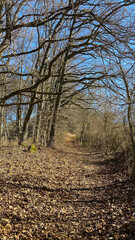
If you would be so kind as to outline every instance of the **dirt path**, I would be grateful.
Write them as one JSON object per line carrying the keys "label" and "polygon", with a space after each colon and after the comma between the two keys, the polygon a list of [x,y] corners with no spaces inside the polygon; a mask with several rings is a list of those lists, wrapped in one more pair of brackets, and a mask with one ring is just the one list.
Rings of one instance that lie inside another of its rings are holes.
{"label": "dirt path", "polygon": [[106,160],[100,152],[90,152],[86,149],[80,147],[73,142],[69,142],[65,149],[61,150],[55,150],[43,149],[33,154],[27,152],[25,147],[20,149],[15,147],[8,148],[4,147],[0,147],[0,161],[1,165],[0,174],[0,239],[6,240],[7,239],[29,239],[33,240],[46,239],[59,239],[63,240],[80,239],[102,239],[106,240],[111,239],[120,239],[135,240],[135,184],[130,182],[128,174],[123,164],[119,159],[111,160]]}

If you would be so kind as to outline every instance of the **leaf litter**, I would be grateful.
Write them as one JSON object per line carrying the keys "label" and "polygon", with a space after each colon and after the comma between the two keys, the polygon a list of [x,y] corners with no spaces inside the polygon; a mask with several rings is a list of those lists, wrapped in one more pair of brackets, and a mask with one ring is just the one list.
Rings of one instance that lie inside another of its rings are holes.
{"label": "leaf litter", "polygon": [[135,240],[135,183],[130,181],[130,177],[126,167],[121,159],[105,159],[102,153],[93,151],[89,152],[88,149],[81,148],[74,144],[63,150],[43,148],[34,153],[29,153],[24,146],[19,148],[15,146],[11,147],[0,147],[0,161],[1,165],[0,172],[0,239],[5,240],[14,240],[18,239],[22,240],[57,239],[93,239],[106,240],[113,239],[118,240],[120,239]]}

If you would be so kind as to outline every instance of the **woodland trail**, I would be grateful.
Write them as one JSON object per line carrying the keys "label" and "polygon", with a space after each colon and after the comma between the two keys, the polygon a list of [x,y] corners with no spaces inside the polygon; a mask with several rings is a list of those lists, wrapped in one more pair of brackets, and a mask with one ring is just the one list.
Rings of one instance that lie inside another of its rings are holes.
{"label": "woodland trail", "polygon": [[64,240],[81,239],[94,239],[99,240],[120,239],[135,240],[135,184],[130,181],[128,173],[123,163],[120,159],[105,159],[102,153],[94,151],[91,152],[87,149],[81,147],[73,141],[68,141],[65,147],[61,150],[41,149],[33,154],[27,152],[25,147],[19,148],[15,147],[0,147],[0,161],[1,165],[0,174],[0,239],[4,240],[29,239],[33,240],[58,239]]}

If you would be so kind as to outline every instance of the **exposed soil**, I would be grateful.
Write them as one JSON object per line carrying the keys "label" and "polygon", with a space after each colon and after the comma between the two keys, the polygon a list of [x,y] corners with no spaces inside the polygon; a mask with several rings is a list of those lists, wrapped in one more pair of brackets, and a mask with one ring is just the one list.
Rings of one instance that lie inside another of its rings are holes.
{"label": "exposed soil", "polygon": [[56,239],[68,240],[73,239],[94,239],[98,240],[121,239],[135,240],[135,183],[131,182],[127,169],[121,159],[111,158],[113,159],[105,159],[102,153],[94,151],[91,152],[87,149],[81,148],[73,142],[68,141],[68,146],[61,150],[52,150],[43,148],[34,153],[28,153],[26,146],[19,148],[15,146],[5,147],[0,146],[0,240],[12,239],[14,240],[19,239],[23,240]]}

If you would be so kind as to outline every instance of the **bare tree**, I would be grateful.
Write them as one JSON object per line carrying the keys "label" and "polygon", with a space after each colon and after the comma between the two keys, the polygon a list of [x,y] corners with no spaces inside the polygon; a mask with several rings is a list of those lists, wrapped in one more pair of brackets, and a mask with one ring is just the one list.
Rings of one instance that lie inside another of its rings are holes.
{"label": "bare tree", "polygon": [[[1,107],[15,105],[29,106],[23,120],[23,124],[19,142],[21,143],[25,138],[25,133],[27,132],[28,124],[34,110],[37,109],[37,118],[35,130],[35,139],[39,136],[42,112],[48,109],[51,114],[45,117],[47,132],[48,146],[53,145],[55,132],[55,126],[59,109],[61,107],[72,102],[72,99],[79,93],[89,89],[94,82],[113,78],[117,75],[112,72],[110,68],[108,73],[105,68],[102,60],[105,55],[109,59],[116,54],[120,54],[128,49],[133,54],[133,47],[132,43],[133,35],[131,28],[133,28],[133,21],[128,15],[130,12],[130,7],[134,3],[131,1],[90,1],[86,0],[66,1],[60,1],[56,3],[55,0],[49,1],[30,1],[20,0],[18,1],[3,1],[0,7],[0,15],[3,22],[0,31],[2,38],[0,47],[1,51],[1,61],[4,67],[1,69],[0,74],[6,74],[8,79],[13,79],[7,86],[7,93],[1,96],[0,103]],[[53,88],[53,92],[46,89],[50,81]],[[130,26],[125,26],[125,19],[130,19]],[[16,85],[16,79],[22,83]],[[19,101],[15,101],[17,95]],[[19,64],[22,60],[23,55],[23,63]],[[68,88],[73,90],[68,92]],[[18,108],[18,112],[23,110]],[[5,66],[8,61],[8,67]],[[4,47],[7,42],[8,46]]]}

